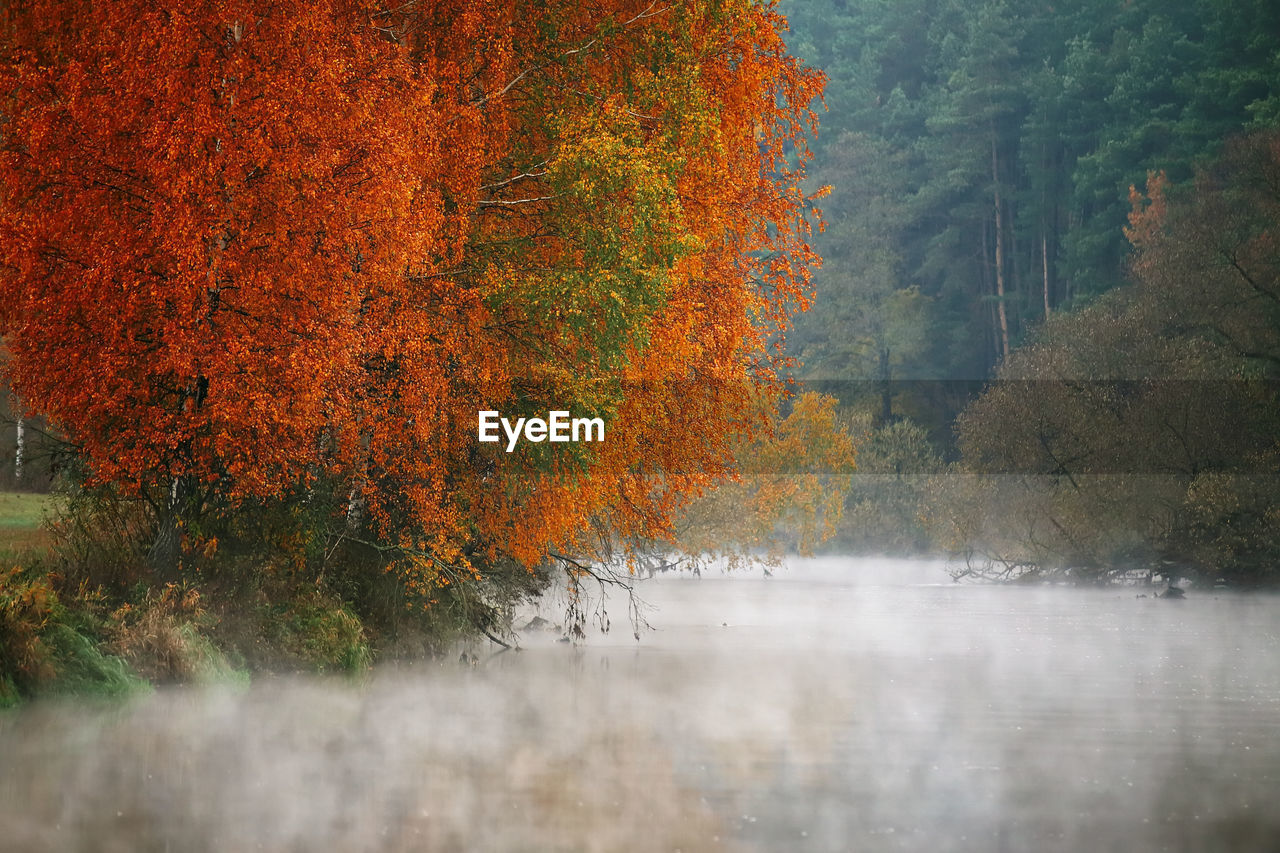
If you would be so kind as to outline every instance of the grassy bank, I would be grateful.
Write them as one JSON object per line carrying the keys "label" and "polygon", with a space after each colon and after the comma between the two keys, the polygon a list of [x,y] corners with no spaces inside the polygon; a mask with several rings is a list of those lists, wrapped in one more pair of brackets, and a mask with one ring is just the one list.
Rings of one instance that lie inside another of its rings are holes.
{"label": "grassy bank", "polygon": [[48,521],[59,513],[60,501],[49,495],[3,491],[0,495],[0,707],[8,707],[31,695],[68,692],[118,695],[145,688],[146,684],[121,657],[102,651],[103,639],[92,613],[93,598],[87,594],[69,599],[57,590],[59,578],[48,569],[53,557],[53,539]]}
{"label": "grassy bank", "polygon": [[164,683],[247,682],[252,671],[363,672],[372,663],[370,633],[349,606],[326,589],[288,573],[229,596],[225,579],[194,566],[188,577],[160,580],[143,568],[138,553],[111,547],[119,532],[104,516],[50,495],[0,492],[0,709],[34,697],[57,695],[123,696]]}

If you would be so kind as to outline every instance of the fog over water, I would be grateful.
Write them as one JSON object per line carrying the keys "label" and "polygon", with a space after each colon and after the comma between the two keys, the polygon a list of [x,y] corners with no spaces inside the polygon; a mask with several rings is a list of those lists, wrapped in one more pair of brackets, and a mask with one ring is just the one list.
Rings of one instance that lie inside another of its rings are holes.
{"label": "fog over water", "polygon": [[[608,606],[614,631],[569,646],[551,632],[525,632],[521,651],[377,672],[363,684],[312,679],[262,679],[251,688],[166,689],[119,707],[45,702],[0,717],[0,849],[25,851],[704,850],[1276,850],[1280,840],[1280,597],[1191,590],[1183,602],[1136,597],[1145,590],[983,586],[952,584],[940,564],[878,560],[799,560],[767,579],[759,573],[664,576],[638,584],[654,629],[633,640],[621,600]],[[541,614],[558,621],[563,608],[551,600]]]}

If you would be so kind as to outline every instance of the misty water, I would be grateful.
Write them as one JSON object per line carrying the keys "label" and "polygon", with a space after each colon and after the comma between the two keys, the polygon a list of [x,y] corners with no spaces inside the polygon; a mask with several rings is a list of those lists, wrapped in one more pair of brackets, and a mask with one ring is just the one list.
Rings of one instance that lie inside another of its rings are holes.
{"label": "misty water", "polygon": [[[120,705],[44,701],[0,717],[0,849],[25,851],[704,850],[1275,850],[1280,838],[1280,597],[1193,590],[1181,601],[1137,597],[1145,591],[952,584],[940,564],[865,560],[799,560],[767,579],[760,573],[664,576],[638,584],[654,629],[633,639],[621,600],[607,606],[613,631],[570,646],[550,632],[525,632],[522,651],[380,670],[364,682],[264,678],[249,688],[173,688]],[[541,607],[549,620],[562,614],[563,600]]]}

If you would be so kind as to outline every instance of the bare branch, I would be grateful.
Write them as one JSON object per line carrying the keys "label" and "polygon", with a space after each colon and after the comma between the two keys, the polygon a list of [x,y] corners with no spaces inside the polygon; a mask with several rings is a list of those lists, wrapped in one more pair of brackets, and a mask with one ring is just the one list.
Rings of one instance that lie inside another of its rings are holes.
{"label": "bare branch", "polygon": [[514,206],[542,201],[553,200],[561,197],[557,194],[543,196],[510,200],[481,200],[477,202],[479,206],[483,207],[488,206]]}
{"label": "bare branch", "polygon": [[[491,184],[481,185],[480,190],[488,190],[503,187],[522,179],[529,178],[543,177],[547,174],[546,170],[533,172],[525,172],[502,181]],[[536,164],[535,168],[547,165],[545,160],[542,163]]]}

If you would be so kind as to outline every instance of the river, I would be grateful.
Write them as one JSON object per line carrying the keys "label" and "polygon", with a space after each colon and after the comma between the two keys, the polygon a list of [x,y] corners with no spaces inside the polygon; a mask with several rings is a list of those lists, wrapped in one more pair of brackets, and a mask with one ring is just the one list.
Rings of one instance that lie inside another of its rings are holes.
{"label": "river", "polygon": [[[0,849],[20,851],[712,851],[1280,850],[1280,597],[1192,589],[1183,601],[1140,597],[1146,590],[953,584],[937,562],[821,559],[795,561],[769,578],[760,573],[661,576],[638,584],[652,628],[635,641],[620,600],[607,605],[612,630],[571,646],[547,632],[526,632],[521,650],[377,671],[361,684],[306,678],[263,678],[249,688],[172,688],[117,705],[43,701],[0,717]],[[561,611],[554,599],[541,612],[553,621]]]}

